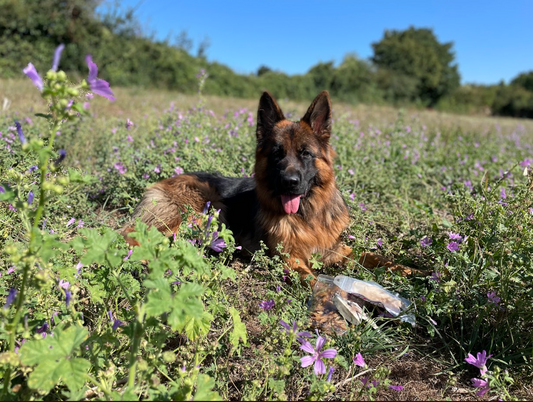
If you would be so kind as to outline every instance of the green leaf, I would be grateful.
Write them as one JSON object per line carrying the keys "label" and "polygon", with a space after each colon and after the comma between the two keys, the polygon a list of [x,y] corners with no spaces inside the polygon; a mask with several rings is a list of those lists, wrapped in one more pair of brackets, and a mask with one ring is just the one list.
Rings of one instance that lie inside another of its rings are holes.
{"label": "green leaf", "polygon": [[233,329],[230,335],[230,341],[234,348],[238,346],[240,338],[246,346],[247,342],[247,332],[245,324],[241,320],[239,313],[234,307],[229,307],[229,311],[232,317],[233,323]]}
{"label": "green leaf", "polygon": [[195,283],[183,283],[181,286],[179,291],[174,295],[172,303],[172,311],[168,317],[168,322],[171,326],[173,330],[183,331],[188,321],[191,317],[200,317],[204,312],[204,306],[200,298],[203,294],[203,287]]}
{"label": "green leaf", "polygon": [[212,322],[214,318],[209,312],[203,311],[200,316],[191,316],[189,320],[185,324],[184,328],[187,336],[191,341],[193,341],[203,336],[206,336],[209,331]]}
{"label": "green leaf", "polygon": [[85,253],[82,257],[80,262],[85,265],[89,265],[93,263],[97,263],[101,265],[105,265],[109,262],[113,267],[117,267],[123,261],[124,253],[112,246],[117,238],[118,234],[111,229],[105,228],[103,234],[97,229],[84,228],[79,231],[86,238],[82,239],[78,237],[72,240],[69,244],[79,253],[81,253],[83,249],[86,249]]}
{"label": "green leaf", "polygon": [[223,399],[220,396],[216,391],[212,391],[215,385],[214,379],[207,375],[203,374],[198,374],[197,389],[195,394],[193,398],[194,401],[218,401]]}
{"label": "green leaf", "polygon": [[269,388],[278,394],[283,394],[285,389],[285,381],[283,380],[275,380],[274,378],[270,377],[268,383],[269,381]]}
{"label": "green leaf", "polygon": [[31,374],[28,383],[31,388],[41,390],[48,392],[62,379],[71,391],[77,391],[85,384],[87,371],[91,368],[90,362],[82,358],[76,358],[72,359],[62,358],[53,363],[46,364],[39,364]]}
{"label": "green leaf", "polygon": [[90,367],[90,362],[85,359],[75,357],[79,352],[79,348],[81,344],[88,336],[88,332],[84,327],[76,326],[72,326],[66,329],[60,327],[54,328],[54,335],[40,340],[33,340],[26,343],[20,348],[20,355],[22,363],[28,366],[36,366],[30,375],[28,383],[30,387],[47,393],[57,384],[62,380],[71,391],[77,391],[85,384],[86,374]]}
{"label": "green leaf", "polygon": [[41,117],[47,119],[51,119],[53,116],[51,114],[35,113],[34,115],[37,117]]}
{"label": "green leaf", "polygon": [[209,330],[209,326],[213,316],[204,311],[204,306],[201,300],[203,293],[203,287],[195,283],[184,283],[176,293],[172,294],[170,284],[166,278],[158,278],[144,281],[144,286],[150,290],[147,297],[147,301],[144,306],[147,317],[157,317],[164,313],[168,313],[167,320],[172,329],[179,331],[188,330],[191,335],[201,334]]}
{"label": "green leaf", "polygon": [[128,236],[136,239],[140,244],[140,246],[136,247],[133,252],[131,258],[137,260],[152,260],[157,258],[157,246],[162,245],[167,240],[166,237],[153,226],[149,227],[145,224],[141,222],[138,222],[135,227],[135,232],[128,233]]}
{"label": "green leaf", "polygon": [[144,309],[148,317],[156,317],[171,310],[173,302],[171,292],[170,285],[165,278],[159,278],[155,280],[148,280],[144,281],[145,287],[152,290],[148,293],[147,300],[144,306]]}
{"label": "green leaf", "polygon": [[120,280],[122,284],[127,290],[129,295],[133,295],[140,292],[141,287],[139,281],[136,280],[130,273],[126,272],[123,272],[119,274],[119,279],[115,278],[117,277],[113,276],[111,277],[117,286],[119,286],[118,280]]}
{"label": "green leaf", "polygon": [[443,226],[448,227],[446,228],[451,228],[453,226],[451,222],[449,222],[446,218],[442,218],[442,222]]}
{"label": "green leaf", "polygon": [[59,250],[66,250],[69,246],[58,240],[58,236],[56,234],[52,234],[45,232],[41,232],[41,230],[37,228],[33,228],[34,235],[33,246],[38,250],[38,254],[42,259],[45,264],[48,263],[51,258],[55,257]]}
{"label": "green leaf", "polygon": [[9,201],[13,200],[16,196],[16,194],[9,185],[2,183],[2,187],[4,188],[4,192],[2,193],[0,193],[0,201]]}

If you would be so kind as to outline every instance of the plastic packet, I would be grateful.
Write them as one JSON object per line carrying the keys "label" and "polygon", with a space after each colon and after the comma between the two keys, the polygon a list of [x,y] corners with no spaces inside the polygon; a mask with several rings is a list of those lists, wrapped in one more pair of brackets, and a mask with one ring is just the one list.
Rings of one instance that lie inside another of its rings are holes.
{"label": "plastic packet", "polygon": [[347,293],[334,284],[333,277],[324,275],[318,275],[316,283],[314,287],[310,302],[310,315],[312,327],[326,333],[330,333],[334,332],[338,335],[344,334],[347,330],[347,326],[346,322],[340,314],[333,300],[334,296],[337,294],[341,297],[348,297]]}
{"label": "plastic packet", "polygon": [[394,317],[398,317],[402,321],[407,322],[414,326],[415,320],[414,314],[405,312],[411,304],[409,300],[387,290],[380,285],[372,281],[365,281],[356,279],[342,275],[338,275],[333,280],[334,284],[347,293],[352,294],[370,303],[383,308]]}

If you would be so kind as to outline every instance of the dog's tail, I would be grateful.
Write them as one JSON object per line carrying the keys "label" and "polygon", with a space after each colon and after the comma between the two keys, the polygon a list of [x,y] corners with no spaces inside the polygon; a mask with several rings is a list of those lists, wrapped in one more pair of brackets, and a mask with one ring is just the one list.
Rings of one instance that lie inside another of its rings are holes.
{"label": "dog's tail", "polygon": [[191,174],[183,174],[158,182],[147,189],[141,201],[135,209],[130,221],[122,228],[121,233],[129,244],[136,246],[140,243],[128,236],[134,229],[135,221],[138,219],[149,226],[153,226],[163,233],[167,235],[177,232],[182,221],[182,214],[187,211],[187,206],[191,207],[194,212],[202,212],[205,207],[207,201],[216,202],[219,198],[215,189],[210,186],[207,182],[199,180],[198,176]]}
{"label": "dog's tail", "polygon": [[134,226],[137,219],[149,226],[154,226],[160,231],[169,235],[177,230],[181,223],[181,213],[183,206],[176,205],[176,200],[173,193],[159,182],[147,189],[141,201],[136,207],[129,222],[122,228],[121,233],[130,245],[139,246],[138,242],[127,235],[135,230]]}

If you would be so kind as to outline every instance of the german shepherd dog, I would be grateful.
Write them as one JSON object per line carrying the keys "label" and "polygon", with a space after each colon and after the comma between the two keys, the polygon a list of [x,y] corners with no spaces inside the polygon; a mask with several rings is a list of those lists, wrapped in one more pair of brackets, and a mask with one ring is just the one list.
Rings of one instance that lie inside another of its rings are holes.
{"label": "german shepherd dog", "polygon": [[[330,265],[342,261],[351,255],[352,250],[341,242],[340,236],[349,223],[349,212],[334,179],[333,160],[336,155],[329,142],[331,131],[331,101],[327,91],[323,91],[313,101],[302,119],[296,122],[287,120],[278,104],[268,92],[264,92],[260,98],[257,117],[255,177],[246,178],[226,177],[215,174],[200,172],[184,174],[163,180],[149,187],[135,210],[132,218],[139,218],[145,223],[169,235],[177,231],[181,223],[185,205],[190,205],[194,211],[201,212],[209,200],[213,207],[220,210],[219,219],[231,229],[238,244],[252,252],[258,249],[261,239],[273,253],[281,242],[283,252],[290,255],[286,262],[289,267],[297,271],[303,279],[311,275],[311,284],[315,283],[315,274],[310,266],[310,259],[313,253],[320,253],[323,264]],[[126,235],[134,230],[131,225],[122,231],[128,242],[134,246],[135,241]]]}

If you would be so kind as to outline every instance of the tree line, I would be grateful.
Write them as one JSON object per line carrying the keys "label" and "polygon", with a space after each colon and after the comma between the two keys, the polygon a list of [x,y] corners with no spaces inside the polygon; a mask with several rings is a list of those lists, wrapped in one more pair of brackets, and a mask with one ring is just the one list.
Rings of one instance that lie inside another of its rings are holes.
{"label": "tree line", "polygon": [[533,118],[533,71],[521,73],[508,84],[503,82],[493,85],[461,85],[452,43],[440,43],[431,29],[411,27],[403,31],[387,30],[381,40],[372,44],[374,54],[368,61],[349,53],[337,66],[334,62],[321,62],[311,67],[306,74],[290,75],[261,66],[256,73],[247,75],[237,74],[225,65],[205,59],[208,41],[200,42],[196,56],[192,54],[192,42],[183,31],[175,40],[158,40],[144,32],[132,10],[124,12],[96,13],[100,0],[0,0],[0,78],[20,77],[22,68],[30,61],[41,71],[46,71],[55,47],[60,43],[66,44],[60,67],[70,74],[81,76],[86,74],[85,54],[91,54],[98,62],[100,76],[118,86],[133,86],[166,88],[194,94],[198,87],[197,73],[204,68],[209,75],[203,90],[207,94],[248,98],[255,98],[263,90],[267,89],[279,98],[307,100],[326,88],[335,99],[350,103],[363,103],[419,106],[464,113],[478,113]]}

